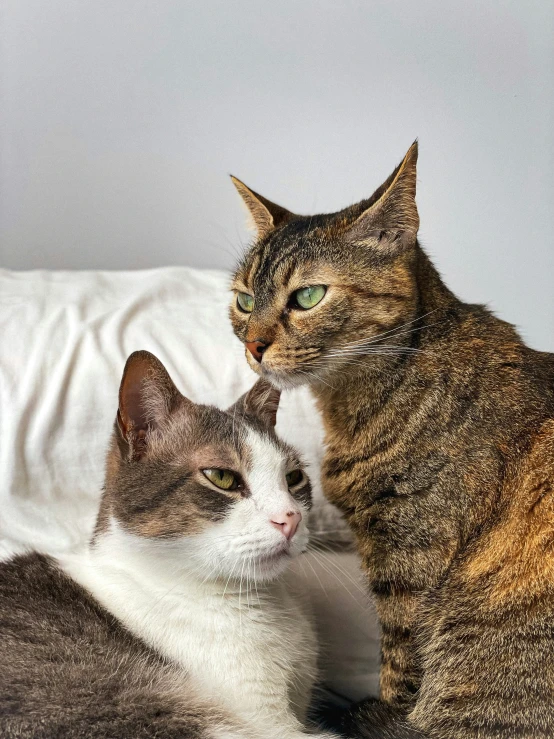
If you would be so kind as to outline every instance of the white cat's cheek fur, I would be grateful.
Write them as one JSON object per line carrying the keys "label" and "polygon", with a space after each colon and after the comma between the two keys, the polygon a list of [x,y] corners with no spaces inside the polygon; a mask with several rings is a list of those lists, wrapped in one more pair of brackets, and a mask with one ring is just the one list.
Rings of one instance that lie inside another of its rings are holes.
{"label": "white cat's cheek fur", "polygon": [[[252,580],[262,582],[274,579],[285,571],[291,560],[306,549],[309,537],[306,525],[307,511],[291,494],[286,484],[286,461],[281,450],[269,436],[250,430],[246,435],[245,441],[249,452],[250,466],[246,481],[249,493],[246,497],[237,500],[227,514],[224,520],[210,526],[203,532],[183,542],[189,551],[189,565],[196,567],[199,574],[207,579]],[[296,532],[289,542],[282,533],[271,521],[279,519],[288,512],[300,513],[302,518]]]}
{"label": "white cat's cheek fur", "polygon": [[296,533],[291,542],[287,542],[282,534],[270,523],[270,514],[259,507],[252,496],[237,502],[224,520],[191,539],[191,559],[204,574],[208,578],[252,579],[262,581],[276,578],[287,568],[291,560],[305,550],[308,542],[308,532],[305,523],[306,513]]}

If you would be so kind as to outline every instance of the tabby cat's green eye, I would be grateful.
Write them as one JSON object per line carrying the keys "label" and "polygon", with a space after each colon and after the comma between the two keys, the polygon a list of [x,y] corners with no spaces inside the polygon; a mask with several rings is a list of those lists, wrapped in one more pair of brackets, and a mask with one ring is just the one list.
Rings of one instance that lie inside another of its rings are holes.
{"label": "tabby cat's green eye", "polygon": [[238,479],[236,475],[229,470],[214,468],[210,468],[208,469],[203,469],[202,471],[206,478],[212,482],[215,486],[224,490],[235,490],[238,486]]}
{"label": "tabby cat's green eye", "polygon": [[238,292],[237,297],[237,304],[240,311],[247,313],[252,313],[254,305],[254,300],[252,296],[246,293],[242,292]]}
{"label": "tabby cat's green eye", "polygon": [[286,477],[287,486],[292,487],[300,483],[303,479],[303,474],[301,470],[297,469],[288,473]]}
{"label": "tabby cat's green eye", "polygon": [[296,303],[301,309],[306,310],[314,307],[322,300],[326,293],[326,287],[322,285],[315,286],[311,286],[299,289],[292,295]]}

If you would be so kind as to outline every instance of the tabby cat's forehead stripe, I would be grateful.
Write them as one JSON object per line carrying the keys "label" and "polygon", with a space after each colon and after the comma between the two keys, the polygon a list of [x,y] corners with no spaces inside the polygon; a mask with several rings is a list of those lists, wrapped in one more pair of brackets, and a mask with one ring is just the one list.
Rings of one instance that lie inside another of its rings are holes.
{"label": "tabby cat's forehead stripe", "polygon": [[[263,289],[267,290],[272,283],[279,271],[283,263],[288,259],[293,257],[298,253],[299,247],[299,241],[296,235],[288,241],[284,233],[279,232],[276,236],[267,240],[264,245],[260,260],[253,278],[257,289]],[[284,226],[284,231],[288,228]]]}
{"label": "tabby cat's forehead stripe", "polygon": [[[244,268],[238,271],[237,278],[242,278],[247,286],[255,292],[258,298],[271,292],[275,279],[279,275],[279,284],[287,285],[297,265],[299,248],[299,240],[295,237],[290,241],[284,240],[280,234],[278,238],[272,236],[267,238],[248,255]],[[278,274],[284,270],[283,275]]]}
{"label": "tabby cat's forehead stripe", "polygon": [[252,259],[248,261],[244,275],[244,283],[247,288],[252,289],[253,285],[253,277],[256,273],[261,259],[261,252],[255,252]]}
{"label": "tabby cat's forehead stripe", "polygon": [[[259,279],[269,281],[274,280],[284,262],[298,254],[299,244],[295,239],[292,243],[283,242],[277,248],[271,249],[271,245],[268,246],[264,255],[263,269],[259,273]],[[290,260],[289,269],[293,270],[295,265],[295,260]]]}

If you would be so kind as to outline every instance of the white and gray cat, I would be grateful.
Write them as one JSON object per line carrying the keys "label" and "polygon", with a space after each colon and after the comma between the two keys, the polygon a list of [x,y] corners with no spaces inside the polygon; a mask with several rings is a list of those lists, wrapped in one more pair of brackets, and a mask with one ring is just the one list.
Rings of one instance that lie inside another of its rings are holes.
{"label": "white and gray cat", "polygon": [[0,736],[5,737],[92,738],[295,739],[314,731],[306,727],[306,714],[316,676],[317,644],[308,604],[286,581],[287,565],[307,547],[306,515],[311,503],[310,485],[296,452],[277,438],[273,429],[280,393],[261,380],[228,411],[195,404],[179,393],[162,364],[148,352],[136,352],[128,358],[121,384],[118,414],[107,459],[105,485],[94,536],[85,554],[56,560],[36,553],[18,557],[0,565]]}

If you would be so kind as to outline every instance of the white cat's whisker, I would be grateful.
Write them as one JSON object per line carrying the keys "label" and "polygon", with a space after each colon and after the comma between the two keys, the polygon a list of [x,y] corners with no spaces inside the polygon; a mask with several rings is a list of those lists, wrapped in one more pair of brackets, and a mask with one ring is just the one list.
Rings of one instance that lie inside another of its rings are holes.
{"label": "white cat's whisker", "polygon": [[323,583],[314,567],[313,566],[308,556],[301,561],[302,568],[304,564],[308,564],[313,573],[317,580],[321,588],[327,599],[331,603],[331,600],[327,591],[323,584]]}
{"label": "white cat's whisker", "polygon": [[367,591],[364,590],[360,583],[355,580],[349,572],[340,565],[332,558],[327,555],[333,552],[326,543],[316,542],[316,545],[312,551],[316,552],[322,556],[327,561],[338,569],[359,591],[362,595],[367,596]]}
{"label": "white cat's whisker", "polygon": [[233,576],[237,565],[234,565],[230,572],[228,577],[224,588],[222,594],[222,601],[225,597],[225,595],[227,591],[228,586],[232,576]]}
{"label": "white cat's whisker", "polygon": [[254,586],[256,591],[256,595],[259,609],[262,610],[262,606],[259,593],[257,581],[256,561],[255,558],[253,562],[254,574]]}
{"label": "white cat's whisker", "polygon": [[[334,578],[355,602],[362,607],[358,599],[339,576],[331,568],[330,563],[324,561],[322,552],[317,552],[314,549],[313,554],[318,554],[317,560],[320,567],[330,576]],[[356,589],[366,597],[368,595],[356,585]],[[346,573],[338,571],[344,576]]]}

